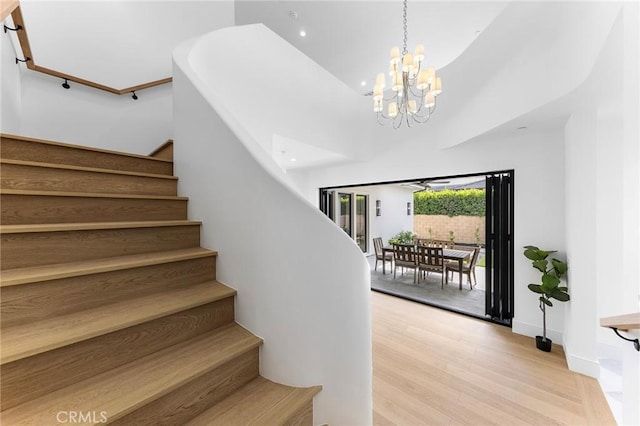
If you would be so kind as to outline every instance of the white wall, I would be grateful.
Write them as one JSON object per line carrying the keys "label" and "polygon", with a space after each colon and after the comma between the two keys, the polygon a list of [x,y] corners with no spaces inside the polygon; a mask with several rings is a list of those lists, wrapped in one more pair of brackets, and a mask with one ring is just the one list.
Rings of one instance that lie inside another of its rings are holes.
{"label": "white wall", "polygon": [[[221,63],[216,60],[229,46],[213,33],[178,48],[174,53],[174,90],[175,158],[176,173],[180,176],[179,192],[190,197],[189,217],[203,220],[202,245],[218,250],[217,279],[238,290],[236,317],[238,322],[266,340],[261,350],[260,371],[267,378],[294,386],[323,385],[323,390],[314,400],[314,423],[345,424],[372,424],[372,371],[369,267],[358,246],[315,207],[287,187],[285,176],[246,128],[253,123],[244,121],[245,116],[231,113],[239,111],[233,103],[243,101],[216,87],[230,83],[217,75]],[[238,29],[232,38],[251,45],[251,33]],[[236,55],[245,55],[243,50],[235,50]]]}
{"label": "white wall", "polygon": [[[0,70],[0,85],[2,88],[2,94],[0,102],[0,132],[7,133],[18,133],[20,128],[21,92],[21,76],[20,69],[25,65],[15,65],[15,61],[16,55],[14,47],[11,41],[11,33],[5,34],[0,33]],[[4,21],[8,26],[13,27],[13,24],[8,21]]]}
{"label": "white wall", "polygon": [[[623,43],[623,73],[622,102],[624,106],[622,115],[623,125],[623,191],[625,195],[622,201],[622,214],[623,231],[622,244],[624,251],[622,262],[624,266],[622,279],[625,284],[619,301],[621,310],[625,312],[640,312],[640,306],[640,226],[640,165],[640,134],[638,117],[640,116],[640,87],[639,83],[640,67],[640,30],[639,26],[640,6],[637,2],[631,2],[625,5],[622,24],[624,28]],[[640,358],[630,343],[618,340],[618,345],[622,344],[623,386],[623,422],[627,425],[640,425]],[[630,332],[631,338],[640,338],[640,330]]]}
{"label": "white wall", "polygon": [[24,136],[142,154],[148,154],[173,136],[172,113],[172,89],[170,83],[137,92],[138,100],[133,100],[130,95],[116,95],[70,82],[71,89],[66,90],[61,87],[62,80],[27,69],[23,75],[22,86],[22,102],[20,111],[21,123],[17,133]]}
{"label": "white wall", "polygon": [[[638,121],[639,112],[638,85],[638,3],[627,3],[616,21],[587,84],[590,88],[587,99],[597,99],[597,103],[584,102],[584,109],[574,112],[566,127],[567,185],[568,202],[567,217],[567,244],[570,255],[570,275],[572,299],[565,322],[565,349],[570,368],[597,378],[601,372],[598,360],[598,351],[621,368],[618,387],[611,390],[622,393],[621,413],[612,407],[620,424],[633,425],[640,423],[640,409],[638,403],[640,396],[640,361],[631,344],[620,339],[610,330],[599,327],[599,318],[640,311],[640,287],[639,272],[640,244],[640,210],[638,206],[640,189],[640,165]],[[606,387],[616,382],[609,371],[603,371]],[[588,197],[583,197],[584,188],[589,188]],[[606,78],[608,85],[601,84]],[[630,334],[640,335],[637,330]]]}
{"label": "white wall", "polygon": [[585,108],[585,111],[576,111],[571,117],[565,129],[566,145],[566,187],[567,201],[566,220],[567,224],[566,233],[568,254],[567,259],[569,267],[568,278],[571,301],[567,307],[565,323],[566,336],[564,345],[569,367],[593,377],[598,377],[596,326],[597,303],[596,278],[601,268],[608,269],[606,265],[598,261],[597,193],[598,187],[597,148],[597,116],[595,108]]}
{"label": "white wall", "polygon": [[[68,91],[61,87],[63,80],[28,69],[24,64],[15,65],[15,57],[23,57],[22,53],[15,54],[18,45],[14,33],[0,34],[1,60],[2,108],[0,129],[3,133],[142,154],[148,154],[173,136],[171,83],[137,92],[139,99],[134,101],[129,94],[120,96],[71,82]],[[7,24],[13,26],[8,19]]]}
{"label": "white wall", "polygon": [[[381,236],[385,245],[387,245],[389,239],[394,237],[399,231],[413,231],[413,190],[396,186],[389,185],[387,186],[377,186],[375,198],[381,200],[381,216],[376,217],[374,208],[372,221],[374,228],[372,232],[372,236]],[[407,202],[411,202],[411,215],[407,215]]]}
{"label": "white wall", "polygon": [[[569,253],[569,276],[572,301],[567,311],[565,349],[570,368],[595,377],[599,377],[598,346],[620,347],[620,359],[628,348],[609,330],[599,327],[599,318],[638,311],[639,282],[638,277],[638,239],[640,222],[638,212],[638,37],[637,4],[628,4],[618,17],[586,85],[585,99],[598,99],[594,103],[585,102],[583,107],[573,113],[566,127],[567,189],[567,245]],[[636,358],[635,367],[628,368],[624,375],[635,375],[635,382],[624,386],[625,399],[630,394],[634,404],[625,403],[625,423],[638,424],[638,362]],[[586,187],[588,196],[583,196]],[[605,78],[609,83],[602,85]]]}
{"label": "white wall", "polygon": [[[225,108],[247,124],[246,132],[250,134],[256,148],[271,155],[275,136],[292,142],[299,141],[310,147],[316,147],[341,157],[362,159],[369,155],[366,144],[366,140],[361,131],[370,109],[369,99],[359,95],[262,24],[227,28],[211,33],[209,43],[216,43],[217,63],[223,64],[216,73],[218,81],[208,83],[224,98],[233,101],[225,103]],[[191,59],[195,67],[207,65],[200,63],[205,52],[201,55],[194,55]],[[237,55],[241,51],[247,51],[247,38],[251,38],[251,54]],[[201,44],[194,49],[210,48],[208,44]],[[296,63],[296,72],[291,72],[292,63]]]}

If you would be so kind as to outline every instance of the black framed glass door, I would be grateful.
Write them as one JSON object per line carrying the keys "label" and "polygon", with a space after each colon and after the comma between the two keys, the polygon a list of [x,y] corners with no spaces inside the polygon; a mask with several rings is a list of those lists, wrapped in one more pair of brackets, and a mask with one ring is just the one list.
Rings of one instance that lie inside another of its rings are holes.
{"label": "black framed glass door", "polygon": [[320,209],[346,233],[355,240],[362,251],[366,253],[369,248],[369,196],[364,194],[360,194],[353,192],[338,192],[325,189],[320,189]]}
{"label": "black framed glass door", "polygon": [[514,198],[513,171],[497,173],[486,176],[486,258],[485,278],[486,282],[485,313],[493,321],[510,325],[513,317],[514,294],[514,251],[513,242],[514,220]]}

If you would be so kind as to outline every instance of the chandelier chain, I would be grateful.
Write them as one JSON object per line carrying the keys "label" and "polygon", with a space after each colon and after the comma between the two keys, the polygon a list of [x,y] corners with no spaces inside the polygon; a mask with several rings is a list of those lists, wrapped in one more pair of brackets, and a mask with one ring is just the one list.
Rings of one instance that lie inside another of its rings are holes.
{"label": "chandelier chain", "polygon": [[408,53],[407,46],[408,33],[407,30],[407,0],[404,0],[403,5],[403,50],[402,54],[403,56],[407,54]]}

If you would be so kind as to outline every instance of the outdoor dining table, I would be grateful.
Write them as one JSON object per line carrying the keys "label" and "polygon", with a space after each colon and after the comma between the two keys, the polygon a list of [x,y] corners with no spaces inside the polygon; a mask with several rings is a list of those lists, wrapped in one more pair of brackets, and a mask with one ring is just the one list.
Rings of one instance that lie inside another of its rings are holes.
{"label": "outdoor dining table", "polygon": [[[464,261],[470,256],[471,252],[464,250],[460,250],[443,248],[443,259],[457,261],[458,265],[459,279],[459,289],[462,290],[463,264]],[[392,246],[387,246],[382,248],[384,257],[388,252],[393,254],[394,250]],[[387,263],[383,261],[383,275],[386,271],[385,265]]]}

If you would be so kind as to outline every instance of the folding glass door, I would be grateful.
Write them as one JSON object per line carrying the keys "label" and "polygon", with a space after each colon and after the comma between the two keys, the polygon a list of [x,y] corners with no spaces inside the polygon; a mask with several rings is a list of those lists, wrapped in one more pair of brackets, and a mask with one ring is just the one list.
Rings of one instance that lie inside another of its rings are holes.
{"label": "folding glass door", "polygon": [[486,283],[485,314],[493,320],[510,326],[513,315],[514,297],[513,293],[514,279],[514,261],[513,230],[514,204],[513,171],[500,173],[495,173],[486,176]]}
{"label": "folding glass door", "polygon": [[369,210],[368,205],[370,196],[348,192],[340,192],[322,189],[320,195],[320,209],[346,233],[355,240],[363,252],[367,252],[368,248],[369,232],[369,227],[368,216]]}

